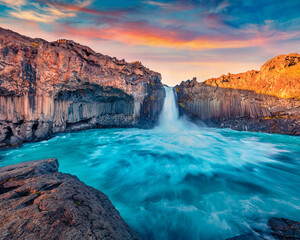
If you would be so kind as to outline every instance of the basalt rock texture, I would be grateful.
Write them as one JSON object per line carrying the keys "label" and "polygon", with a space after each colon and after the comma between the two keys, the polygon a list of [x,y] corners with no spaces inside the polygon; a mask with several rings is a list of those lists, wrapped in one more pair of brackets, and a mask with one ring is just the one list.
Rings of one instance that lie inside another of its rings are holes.
{"label": "basalt rock texture", "polygon": [[155,123],[162,108],[164,96],[163,86],[161,82],[161,75],[146,68],[139,62],[130,63],[95,52],[89,48],[69,40],[59,40],[55,42],[48,42],[42,39],[33,39],[23,36],[11,31],[0,28],[0,146],[8,146],[17,145],[26,141],[36,141],[47,138],[53,133],[99,127],[150,127]]}
{"label": "basalt rock texture", "polygon": [[45,160],[25,162],[18,164],[0,168],[0,239],[93,239],[140,239],[139,235],[136,233],[126,224],[105,194],[79,181],[77,177],[71,175],[58,172],[58,161],[55,159],[47,159]]}
{"label": "basalt rock texture", "polygon": [[206,81],[206,84],[213,86],[218,86],[223,88],[227,88],[248,90],[252,90],[256,93],[269,95],[276,96],[280,98],[292,98],[300,100],[300,56],[297,52],[292,54],[284,55],[280,55],[272,59],[267,62],[261,67],[260,71],[256,71],[252,70],[244,73],[234,74],[229,73],[218,78],[212,78]]}
{"label": "basalt rock texture", "polygon": [[[230,80],[220,78],[200,83],[195,79],[184,82],[174,88],[177,93],[178,106],[181,115],[187,115],[192,119],[196,121],[201,120],[209,126],[231,128],[236,130],[285,134],[296,135],[300,135],[300,72],[284,70],[289,68],[300,69],[300,64],[297,53],[278,57],[279,63],[276,62],[277,57],[271,60],[263,66],[261,71],[257,73],[261,77],[253,77],[254,71],[243,74],[229,75]],[[266,68],[271,72],[278,72],[281,77],[283,73],[289,72],[291,77],[290,84],[285,85],[284,81],[288,82],[288,78],[281,80],[276,78],[271,74],[269,79]],[[257,93],[259,89],[266,94]],[[261,78],[263,71],[266,77]],[[281,59],[285,59],[284,64]],[[260,86],[270,86],[265,88]],[[268,93],[267,89],[272,89]],[[285,96],[280,98],[276,96]],[[246,78],[251,75],[252,77]]]}

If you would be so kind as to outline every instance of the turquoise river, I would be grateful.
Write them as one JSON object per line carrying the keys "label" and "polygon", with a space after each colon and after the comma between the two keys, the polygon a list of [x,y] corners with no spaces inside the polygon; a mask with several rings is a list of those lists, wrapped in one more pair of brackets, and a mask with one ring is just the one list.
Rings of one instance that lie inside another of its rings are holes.
{"label": "turquoise river", "polygon": [[256,233],[266,229],[268,219],[273,216],[289,218],[296,221],[300,221],[300,138],[295,136],[234,131],[229,129],[219,129],[200,127],[179,118],[172,89],[166,87],[166,97],[159,125],[152,129],[101,129],[61,134],[42,142],[24,144],[19,148],[0,151],[0,167],[20,162],[54,157],[58,158],[61,172],[71,173],[87,184],[100,190],[108,196],[126,222],[146,239],[224,239],[245,233]]}

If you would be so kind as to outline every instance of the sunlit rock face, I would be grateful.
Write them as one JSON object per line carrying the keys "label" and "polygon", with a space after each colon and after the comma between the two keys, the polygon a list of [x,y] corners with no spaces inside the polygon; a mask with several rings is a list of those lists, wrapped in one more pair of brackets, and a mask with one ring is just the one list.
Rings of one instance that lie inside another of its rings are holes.
{"label": "sunlit rock face", "polygon": [[50,43],[41,39],[32,39],[4,29],[0,28],[0,134],[0,146],[6,146],[19,144],[25,141],[34,141],[43,139],[58,132],[78,130],[96,127],[129,127],[133,126],[148,127],[153,125],[157,120],[163,104],[164,94],[163,86],[161,82],[161,75],[146,68],[139,62],[130,63],[95,52],[89,48],[69,40],[60,40]]}
{"label": "sunlit rock face", "polygon": [[225,76],[215,79],[211,79],[201,83],[197,82],[195,78],[182,83],[176,87],[178,105],[181,115],[187,115],[194,120],[201,120],[209,126],[224,127],[245,131],[254,131],[296,135],[300,135],[300,57],[298,54],[280,55],[263,65],[260,72],[250,71],[245,73]]}
{"label": "sunlit rock face", "polygon": [[300,56],[298,53],[294,53],[295,54],[281,55],[276,57],[272,59],[267,62],[261,67],[260,71],[256,71],[252,70],[244,73],[223,75],[218,78],[212,78],[206,81],[206,84],[213,86],[218,86],[224,88],[241,89],[248,90],[252,90],[256,93],[269,95],[276,96],[280,98],[292,98],[300,100]]}

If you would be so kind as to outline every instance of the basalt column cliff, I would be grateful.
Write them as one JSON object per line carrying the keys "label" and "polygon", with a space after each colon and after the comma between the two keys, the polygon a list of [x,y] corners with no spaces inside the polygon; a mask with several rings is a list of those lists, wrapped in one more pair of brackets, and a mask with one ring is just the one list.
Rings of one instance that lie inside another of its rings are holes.
{"label": "basalt column cliff", "polygon": [[98,127],[130,127],[134,126],[145,127],[152,126],[156,121],[163,105],[164,93],[161,81],[161,75],[146,68],[139,62],[128,63],[123,60],[119,60],[95,52],[89,48],[68,40],[59,40],[51,43],[41,39],[32,39],[4,29],[0,28],[0,147],[16,145],[26,141],[36,141],[46,138],[54,133]]}
{"label": "basalt column cliff", "polygon": [[194,120],[202,120],[209,126],[232,128],[237,130],[286,134],[296,135],[300,135],[300,54],[290,54],[288,55],[281,55],[272,59],[262,66],[260,71],[249,71],[245,73],[223,75],[218,78],[213,78],[201,83],[197,82],[196,79],[186,81],[176,86],[178,105],[181,114],[187,115]]}

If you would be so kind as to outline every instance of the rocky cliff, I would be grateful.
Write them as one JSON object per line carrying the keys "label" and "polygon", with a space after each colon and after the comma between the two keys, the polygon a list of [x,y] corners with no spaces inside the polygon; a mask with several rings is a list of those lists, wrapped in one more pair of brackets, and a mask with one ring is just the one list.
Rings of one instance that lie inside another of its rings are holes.
{"label": "rocky cliff", "polygon": [[59,40],[55,42],[48,42],[42,39],[34,39],[23,36],[11,31],[0,28],[0,146],[7,146],[16,145],[26,141],[37,141],[48,137],[54,133],[98,127],[130,127],[134,126],[145,127],[152,126],[157,120],[163,104],[164,94],[163,86],[161,82],[161,75],[146,68],[139,62],[130,63],[97,53],[87,47],[69,40]]}
{"label": "rocky cliff", "polygon": [[291,98],[300,100],[300,56],[298,53],[294,53],[295,54],[281,55],[276,57],[272,59],[267,62],[261,67],[260,71],[256,71],[252,70],[244,73],[223,75],[218,78],[212,78],[204,82],[212,86],[218,86],[223,88],[227,88],[248,90],[252,90],[256,93],[269,95],[276,96],[280,98]]}
{"label": "rocky cliff", "polygon": [[187,115],[194,120],[200,120],[204,122],[209,126],[230,128],[245,131],[252,131],[287,134],[296,135],[300,135],[300,57],[297,53],[296,54],[282,55],[271,60],[264,64],[260,72],[250,71],[245,73],[232,75],[228,74],[215,79],[210,79],[201,83],[197,82],[196,79],[186,81],[175,87],[177,94],[178,106],[181,114]]}
{"label": "rocky cliff", "polygon": [[139,235],[136,233],[126,224],[105,194],[93,188],[86,185],[76,177],[69,174],[65,174],[58,172],[58,161],[54,158],[45,160],[25,162],[18,164],[0,168],[0,222],[1,228],[0,235],[0,239],[75,239],[140,239]]}

